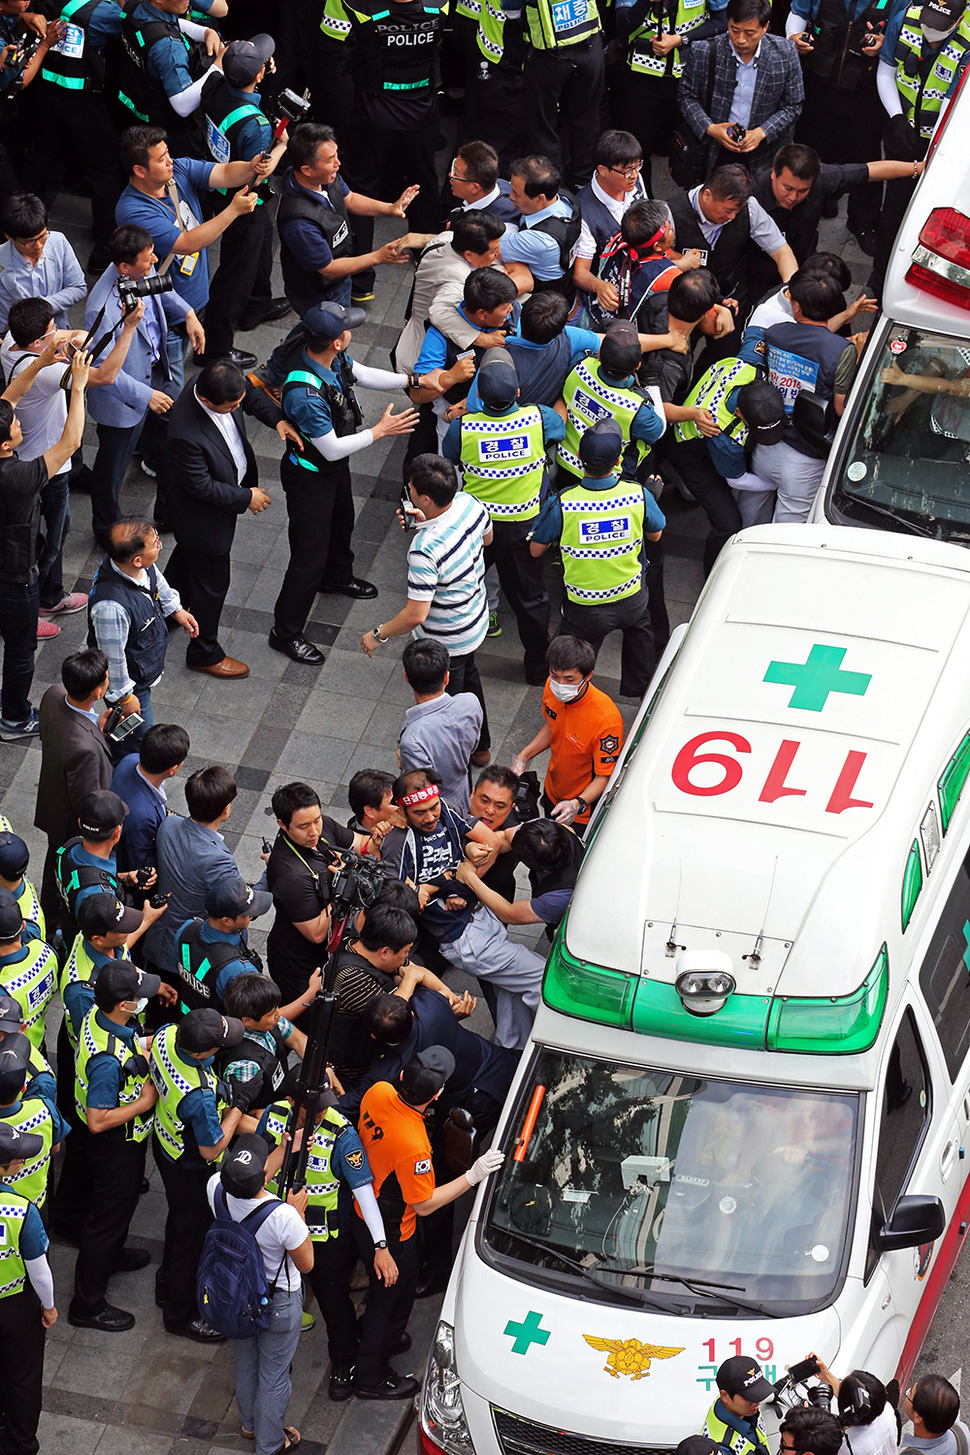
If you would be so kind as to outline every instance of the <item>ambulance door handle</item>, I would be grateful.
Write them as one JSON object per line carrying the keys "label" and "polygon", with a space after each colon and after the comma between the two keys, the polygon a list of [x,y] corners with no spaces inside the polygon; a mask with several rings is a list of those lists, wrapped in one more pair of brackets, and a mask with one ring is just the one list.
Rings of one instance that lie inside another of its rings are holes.
{"label": "ambulance door handle", "polygon": [[956,1141],[951,1141],[946,1144],[940,1160],[940,1171],[942,1179],[945,1183],[951,1172],[956,1159],[957,1145]]}

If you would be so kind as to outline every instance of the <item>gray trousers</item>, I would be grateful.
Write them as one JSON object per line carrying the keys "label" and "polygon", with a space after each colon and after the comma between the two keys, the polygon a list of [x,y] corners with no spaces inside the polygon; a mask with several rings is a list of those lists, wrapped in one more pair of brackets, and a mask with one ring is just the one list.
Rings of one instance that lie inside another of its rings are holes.
{"label": "gray trousers", "polygon": [[285,1442],[283,1426],[292,1386],[290,1369],[300,1338],[303,1303],[302,1288],[289,1292],[279,1287],[273,1296],[267,1325],[255,1338],[232,1340],[235,1369],[236,1396],[242,1428],[255,1433],[255,1455],[274,1455]]}
{"label": "gray trousers", "polygon": [[495,987],[497,1001],[495,1045],[521,1050],[526,1044],[538,1005],[545,962],[543,957],[509,937],[506,928],[486,905],[481,905],[457,940],[440,945],[442,956],[452,964],[480,980],[486,980]]}
{"label": "gray trousers", "polygon": [[755,473],[778,490],[773,519],[774,523],[790,522],[803,523],[807,520],[824,473],[825,461],[813,458],[796,450],[785,442],[769,446],[758,445],[753,452],[752,467]]}

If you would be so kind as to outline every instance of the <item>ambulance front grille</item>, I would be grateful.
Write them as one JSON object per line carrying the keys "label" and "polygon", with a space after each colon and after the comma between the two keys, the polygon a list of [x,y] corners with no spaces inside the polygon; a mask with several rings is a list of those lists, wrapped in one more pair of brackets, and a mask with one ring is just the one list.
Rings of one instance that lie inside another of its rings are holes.
{"label": "ambulance front grille", "polygon": [[504,1455],[671,1455],[671,1448],[644,1444],[622,1444],[612,1440],[600,1440],[548,1426],[513,1415],[492,1405],[492,1413],[497,1437]]}

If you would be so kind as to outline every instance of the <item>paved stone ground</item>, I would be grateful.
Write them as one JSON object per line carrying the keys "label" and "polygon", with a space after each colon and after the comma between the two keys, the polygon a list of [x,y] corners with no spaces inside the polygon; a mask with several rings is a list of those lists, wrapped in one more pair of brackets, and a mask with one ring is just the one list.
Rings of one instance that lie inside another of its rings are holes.
{"label": "paved stone ground", "polygon": [[[406,541],[393,516],[400,489],[403,442],[380,442],[354,460],[356,570],[380,587],[379,603],[352,604],[340,597],[319,597],[306,635],[328,651],[323,669],[304,668],[269,650],[267,636],[287,559],[285,504],[278,480],[279,442],[273,433],[250,421],[264,487],[274,496],[272,507],[257,518],[246,512],[239,520],[232,560],[233,579],[221,625],[226,652],[249,663],[252,675],[242,682],[218,682],[187,670],[178,633],[170,643],[165,678],[152,695],[156,721],[181,721],[191,733],[191,754],[181,778],[212,760],[230,765],[240,789],[225,836],[247,878],[259,876],[261,837],[273,835],[268,801],[275,785],[299,777],[314,785],[336,819],[346,820],[348,779],[365,765],[394,769],[396,741],[404,710],[413,700],[399,667],[403,640],[382,648],[370,662],[358,649],[361,632],[394,614],[404,602]],[[73,1282],[73,1251],[55,1239],[51,1254],[61,1318],[47,1341],[45,1409],[40,1434],[44,1455],[203,1455],[211,1449],[252,1450],[238,1435],[230,1350],[210,1349],[166,1335],[153,1302],[153,1268],[114,1280],[109,1297],[138,1314],[133,1331],[113,1336],[69,1327],[65,1316]],[[321,1322],[301,1339],[289,1416],[301,1430],[307,1455],[377,1455],[404,1439],[409,1411],[396,1405],[331,1404],[326,1397],[326,1333]],[[541,689],[525,686],[513,617],[502,609],[503,634],[477,654],[492,728],[494,761],[507,763],[538,726]],[[703,513],[667,491],[662,502],[667,515],[666,595],[672,626],[688,618],[701,584]],[[32,826],[40,750],[35,744],[0,746],[0,808],[31,846],[33,874],[39,878],[45,843]],[[378,297],[352,351],[360,361],[382,366],[401,329],[412,273],[405,267],[380,269]],[[73,528],[64,554],[67,589],[88,590],[100,556],[91,537],[89,499],[76,493],[72,498]],[[33,701],[58,677],[61,660],[84,643],[85,623],[81,615],[64,621],[60,635],[39,648]],[[166,1201],[155,1176],[133,1224],[133,1236],[160,1259]],[[55,210],[54,223],[68,234],[83,263],[90,251],[87,201],[66,195]],[[438,1302],[418,1303],[411,1323],[414,1351],[396,1363],[420,1372],[434,1328]],[[869,268],[840,219],[823,224],[823,245],[844,253],[860,286]],[[596,680],[607,692],[618,693],[619,638],[615,635],[603,646]],[[154,488],[135,463],[124,495],[126,511],[150,510]],[[266,326],[239,339],[265,359],[278,336]],[[368,420],[375,419],[388,398],[361,391]],[[172,809],[185,812],[180,778],[168,790]],[[471,1025],[488,1035],[492,1024],[481,1005]],[[84,457],[93,462],[96,437],[88,426]],[[636,707],[621,708],[629,724]]]}

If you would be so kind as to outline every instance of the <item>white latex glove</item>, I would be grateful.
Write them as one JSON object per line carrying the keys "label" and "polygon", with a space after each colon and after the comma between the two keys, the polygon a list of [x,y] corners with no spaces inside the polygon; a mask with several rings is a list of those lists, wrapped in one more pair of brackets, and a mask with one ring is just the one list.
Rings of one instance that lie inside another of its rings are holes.
{"label": "white latex glove", "polygon": [[471,1168],[464,1172],[470,1186],[474,1187],[486,1177],[499,1169],[504,1161],[504,1153],[493,1148],[488,1150],[476,1159]]}

